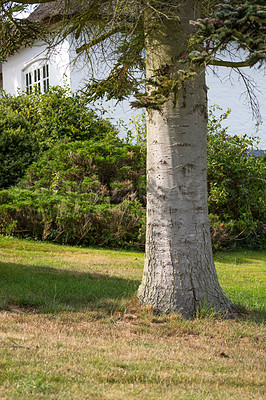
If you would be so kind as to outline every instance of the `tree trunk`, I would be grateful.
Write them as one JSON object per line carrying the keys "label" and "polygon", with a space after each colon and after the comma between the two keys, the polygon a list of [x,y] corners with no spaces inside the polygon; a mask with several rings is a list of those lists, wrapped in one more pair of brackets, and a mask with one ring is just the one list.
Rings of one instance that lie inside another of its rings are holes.
{"label": "tree trunk", "polygon": [[[202,307],[225,311],[233,308],[231,303],[220,287],[214,265],[210,235],[207,204],[206,142],[207,138],[207,99],[204,72],[188,84],[179,92],[176,107],[171,100],[164,104],[161,112],[153,110],[147,111],[147,214],[146,255],[143,279],[138,293],[141,304],[153,306],[157,312],[180,312],[186,316],[192,316]],[[197,18],[194,7],[196,2],[192,0],[179,7],[180,26],[168,19],[162,20],[149,14],[146,20],[146,31],[148,30],[146,45],[146,59],[147,77],[153,75],[155,70],[164,66],[169,66],[175,71],[179,69],[178,61],[188,42],[189,20]]]}

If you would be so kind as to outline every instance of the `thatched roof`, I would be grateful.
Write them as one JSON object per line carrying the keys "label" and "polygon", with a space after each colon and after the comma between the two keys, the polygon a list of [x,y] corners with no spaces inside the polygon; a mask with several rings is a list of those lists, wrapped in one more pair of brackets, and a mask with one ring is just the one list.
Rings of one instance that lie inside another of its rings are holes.
{"label": "thatched roof", "polygon": [[[47,3],[43,3],[38,6],[30,15],[27,19],[33,22],[42,22],[47,23],[52,22],[56,22],[68,17],[72,16],[76,14],[80,14],[85,11],[90,9],[94,2],[90,0],[58,0]],[[94,4],[96,20],[99,15],[104,16],[110,12],[110,8],[116,10],[116,14],[119,15],[118,10],[118,5],[117,0],[110,1],[102,0],[96,8]],[[121,8],[121,14],[122,19],[126,18],[132,15],[132,11],[134,10],[134,13],[138,14],[138,7],[133,8],[134,2],[131,7],[128,11],[125,11],[124,8]]]}
{"label": "thatched roof", "polygon": [[[72,15],[80,13],[84,8],[85,5],[83,1],[73,0],[69,1],[61,0],[54,1],[47,3],[42,3],[31,13],[27,19],[32,22],[45,22],[53,20],[53,22],[59,20],[68,15]],[[88,4],[88,1],[85,3]]]}

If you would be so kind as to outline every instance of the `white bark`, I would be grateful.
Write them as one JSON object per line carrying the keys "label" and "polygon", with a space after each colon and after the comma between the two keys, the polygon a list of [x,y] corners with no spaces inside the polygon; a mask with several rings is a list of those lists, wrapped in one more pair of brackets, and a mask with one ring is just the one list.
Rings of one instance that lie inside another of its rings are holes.
{"label": "white bark", "polygon": [[[185,91],[180,92],[177,104],[174,109],[172,101],[168,101],[160,112],[152,110],[147,112],[147,215],[146,254],[143,280],[139,290],[139,298],[142,304],[150,305],[160,312],[179,312],[190,317],[201,307],[211,307],[220,310],[227,310],[231,308],[231,304],[219,285],[213,259],[207,208],[206,140],[207,136],[207,100],[204,73],[186,85]],[[190,1],[179,10],[182,29],[178,28],[173,22],[166,21],[164,26],[153,35],[150,31],[146,49],[147,76],[152,75],[154,70],[165,64],[172,65],[187,44],[188,21],[195,18],[193,1]],[[152,18],[148,17],[148,23],[151,24]]]}

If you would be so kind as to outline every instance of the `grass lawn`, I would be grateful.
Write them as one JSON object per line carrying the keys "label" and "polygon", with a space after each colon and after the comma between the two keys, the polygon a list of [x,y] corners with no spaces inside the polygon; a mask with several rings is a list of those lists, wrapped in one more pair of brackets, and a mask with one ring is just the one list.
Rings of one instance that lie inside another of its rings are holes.
{"label": "grass lawn", "polygon": [[102,400],[139,399],[143,400],[194,399],[231,399],[264,399],[265,331],[265,316],[266,312],[265,285],[266,252],[250,252],[218,253],[215,257],[217,270],[222,287],[243,313],[239,320],[228,320],[209,315],[200,315],[193,320],[187,321],[176,315],[162,316],[154,315],[152,311],[139,306],[136,297],[136,291],[141,279],[144,257],[142,253],[77,248],[9,238],[0,237],[0,399],[38,400],[43,399],[70,400]]}

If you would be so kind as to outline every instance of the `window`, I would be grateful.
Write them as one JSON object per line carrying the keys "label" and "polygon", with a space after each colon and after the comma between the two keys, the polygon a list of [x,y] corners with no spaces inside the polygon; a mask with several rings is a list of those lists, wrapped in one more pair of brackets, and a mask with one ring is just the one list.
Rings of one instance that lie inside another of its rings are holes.
{"label": "window", "polygon": [[49,88],[49,65],[47,64],[39,68],[32,69],[28,72],[26,72],[25,77],[26,90],[27,94],[33,93],[33,91],[36,93],[42,92],[46,92]]}
{"label": "window", "polygon": [[44,66],[43,67],[43,91],[46,92],[49,88],[49,68],[48,64]]}
{"label": "window", "polygon": [[32,73],[30,72],[28,73],[26,73],[26,90],[27,94],[30,94],[32,91],[33,86],[32,81]]}
{"label": "window", "polygon": [[2,69],[2,65],[0,62],[0,90],[3,89],[3,76]]}
{"label": "window", "polygon": [[34,69],[34,86],[35,92],[40,92],[41,90],[41,73],[40,69],[36,69],[35,71]]}

